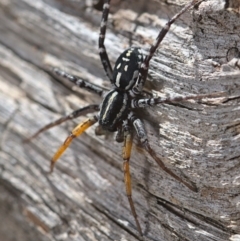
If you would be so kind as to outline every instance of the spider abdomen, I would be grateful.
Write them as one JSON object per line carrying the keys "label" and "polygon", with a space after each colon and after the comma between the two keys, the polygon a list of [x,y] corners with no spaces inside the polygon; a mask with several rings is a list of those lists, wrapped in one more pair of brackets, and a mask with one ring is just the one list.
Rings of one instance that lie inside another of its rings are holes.
{"label": "spider abdomen", "polygon": [[111,90],[105,97],[102,103],[99,114],[99,123],[103,128],[104,129],[112,132],[116,131],[117,127],[121,121],[127,117],[128,112],[128,108],[130,105],[130,100],[127,94],[123,92],[121,92],[117,90]]}
{"label": "spider abdomen", "polygon": [[143,54],[141,48],[136,47],[133,47],[126,49],[118,58],[115,64],[115,66],[113,72],[113,82],[116,87],[121,90],[128,90],[132,88],[132,87],[135,83],[139,75],[139,70],[144,58],[143,59]]}

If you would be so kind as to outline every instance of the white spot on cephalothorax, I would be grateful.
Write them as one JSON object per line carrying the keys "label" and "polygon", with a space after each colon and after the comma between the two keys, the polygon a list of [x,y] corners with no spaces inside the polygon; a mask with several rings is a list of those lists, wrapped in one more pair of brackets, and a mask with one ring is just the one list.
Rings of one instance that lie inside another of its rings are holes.
{"label": "white spot on cephalothorax", "polygon": [[126,58],[123,57],[122,60],[125,61],[130,61],[130,59]]}
{"label": "white spot on cephalothorax", "polygon": [[139,48],[138,47],[138,51],[141,55],[142,54],[142,50]]}
{"label": "white spot on cephalothorax", "polygon": [[103,121],[105,119],[110,107],[111,106],[112,106],[113,101],[117,94],[117,92],[114,92],[110,98],[108,102],[108,105],[106,109],[104,114],[103,115]]}
{"label": "white spot on cephalothorax", "polygon": [[116,79],[116,86],[119,87],[120,87],[120,80],[122,73],[120,72],[118,72]]}
{"label": "white spot on cephalothorax", "polygon": [[141,59],[142,59],[142,55],[138,55],[138,58]]}
{"label": "white spot on cephalothorax", "polygon": [[128,66],[127,64],[124,68],[124,69],[127,73]]}
{"label": "white spot on cephalothorax", "polygon": [[122,105],[123,103],[122,107],[119,112],[116,118],[116,120],[120,118],[121,117],[123,112],[126,108],[127,102],[128,97],[126,93],[125,92],[123,101]]}
{"label": "white spot on cephalothorax", "polygon": [[119,69],[121,67],[121,63],[119,63],[116,68]]}

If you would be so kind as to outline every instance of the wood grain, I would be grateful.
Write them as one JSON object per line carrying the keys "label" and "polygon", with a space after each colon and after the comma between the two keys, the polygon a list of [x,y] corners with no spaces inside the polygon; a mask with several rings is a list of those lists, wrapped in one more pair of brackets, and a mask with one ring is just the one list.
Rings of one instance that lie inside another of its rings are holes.
{"label": "wood grain", "polygon": [[[4,218],[0,230],[6,241],[15,240],[62,240],[83,240],[87,241],[104,240],[138,240],[138,235],[125,194],[121,157],[122,145],[115,142],[113,135],[95,136],[93,127],[75,141],[57,164],[54,173],[49,176],[49,161],[55,151],[75,125],[85,119],[83,117],[47,131],[26,145],[21,141],[49,122],[82,106],[101,102],[100,98],[83,90],[77,89],[67,82],[56,78],[51,71],[51,67],[58,67],[96,84],[110,88],[110,84],[105,76],[98,54],[98,37],[101,12],[94,8],[91,1],[23,0],[0,0],[0,159],[1,175],[0,215]],[[231,9],[225,9],[224,1],[209,0],[183,15],[171,29],[162,43],[151,64],[147,89],[160,96],[170,96],[211,93],[223,90],[227,94],[220,98],[160,105],[157,107],[139,111],[139,115],[144,118],[151,145],[169,168],[187,181],[195,184],[199,190],[196,194],[192,192],[159,169],[157,165],[141,148],[136,139],[131,161],[131,170],[133,182],[133,196],[140,222],[145,234],[145,240],[181,241],[240,240],[240,104],[240,21],[238,9],[231,5]],[[172,15],[177,12],[186,1],[135,1],[113,1],[106,39],[106,46],[113,65],[120,53],[131,44],[140,46],[147,51],[160,29]]]}

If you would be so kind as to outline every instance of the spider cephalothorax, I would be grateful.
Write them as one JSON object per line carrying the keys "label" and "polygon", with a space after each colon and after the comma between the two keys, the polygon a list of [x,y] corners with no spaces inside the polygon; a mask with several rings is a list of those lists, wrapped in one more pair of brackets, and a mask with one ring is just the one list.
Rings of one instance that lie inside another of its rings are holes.
{"label": "spider cephalothorax", "polygon": [[123,120],[127,118],[127,115],[129,111],[130,103],[130,97],[127,93],[123,91],[119,91],[118,89],[114,89],[107,94],[103,100],[102,105],[101,103],[100,111],[98,116],[99,122],[99,124],[102,128],[111,132],[115,132]]}
{"label": "spider cephalothorax", "polygon": [[104,45],[107,21],[109,12],[110,0],[104,0],[103,12],[99,38],[99,54],[105,71],[114,89],[107,91],[101,87],[90,83],[56,68],[52,69],[56,75],[67,79],[79,86],[95,93],[104,98],[100,105],[96,104],[87,106],[79,109],[70,114],[55,121],[45,126],[27,140],[32,139],[42,132],[65,121],[90,113],[97,112],[97,114],[78,125],[68,137],[52,158],[51,163],[51,172],[55,163],[71,143],[73,139],[80,135],[88,128],[97,122],[101,128],[111,132],[117,132],[116,139],[119,142],[124,141],[123,151],[124,169],[124,177],[127,195],[132,213],[134,217],[140,235],[144,236],[138,220],[132,198],[131,189],[131,183],[129,163],[133,137],[132,130],[135,129],[137,135],[142,145],[163,170],[193,191],[197,191],[195,186],[188,183],[178,176],[165,166],[161,159],[157,156],[154,150],[150,147],[146,131],[143,123],[134,110],[138,108],[143,108],[156,105],[162,103],[166,103],[192,99],[200,99],[206,97],[212,97],[219,96],[219,93],[207,95],[193,95],[184,97],[166,98],[144,98],[143,89],[147,76],[149,63],[156,50],[172,24],[185,12],[191,7],[202,0],[193,0],[171,19],[170,19],[159,33],[154,44],[150,48],[146,56],[144,56],[140,48],[136,47],[131,47],[124,51],[118,58],[113,71]]}

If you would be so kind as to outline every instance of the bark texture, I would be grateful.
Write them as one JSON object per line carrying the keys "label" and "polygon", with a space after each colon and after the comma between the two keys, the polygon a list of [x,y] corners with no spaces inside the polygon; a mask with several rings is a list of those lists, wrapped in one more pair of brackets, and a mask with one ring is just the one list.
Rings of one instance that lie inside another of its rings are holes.
{"label": "bark texture", "polygon": [[[57,164],[54,173],[49,176],[49,161],[57,148],[65,139],[72,128],[85,117],[69,122],[45,132],[28,144],[21,141],[49,122],[82,106],[95,103],[101,103],[101,99],[92,94],[74,87],[69,83],[52,76],[51,67],[58,67],[99,85],[111,87],[106,78],[98,54],[98,39],[101,11],[96,9],[102,4],[94,6],[92,1],[52,0],[0,0],[0,190],[1,240],[77,240],[82,241],[109,240],[138,240],[138,235],[125,193],[123,178],[121,153],[122,145],[115,142],[112,135],[98,137],[94,135],[94,127],[90,129],[74,142]],[[192,10],[183,15],[170,30],[153,59],[150,68],[147,89],[161,96],[170,96],[211,93],[218,91],[225,91],[226,95],[220,98],[161,105],[138,112],[145,121],[151,146],[160,156],[164,156],[164,163],[185,180],[195,184],[198,189],[197,193],[192,192],[161,170],[157,165],[141,148],[136,139],[131,161],[133,198],[146,241],[211,241],[240,240],[240,59],[240,30],[239,1],[206,0]],[[132,0],[120,1],[112,1],[110,20],[106,38],[106,45],[112,64],[120,53],[131,44],[147,50],[156,37],[159,30],[187,1],[136,1]]]}

